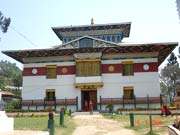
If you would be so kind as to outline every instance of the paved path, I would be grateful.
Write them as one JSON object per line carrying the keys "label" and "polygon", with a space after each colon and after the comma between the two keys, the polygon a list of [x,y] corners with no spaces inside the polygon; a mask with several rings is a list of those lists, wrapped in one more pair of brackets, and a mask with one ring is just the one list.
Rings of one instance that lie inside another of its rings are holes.
{"label": "paved path", "polygon": [[135,132],[131,130],[123,128],[123,126],[121,125],[116,121],[104,118],[103,116],[99,114],[100,115],[94,114],[96,115],[75,115],[74,117],[75,121],[78,126],[75,130],[73,134],[74,135],[82,135],[80,134],[87,135],[135,135]]}

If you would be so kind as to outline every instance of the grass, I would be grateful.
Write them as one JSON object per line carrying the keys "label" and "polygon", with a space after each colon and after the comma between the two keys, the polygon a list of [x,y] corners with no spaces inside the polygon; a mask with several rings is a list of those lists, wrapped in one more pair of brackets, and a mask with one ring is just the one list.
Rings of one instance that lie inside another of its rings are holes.
{"label": "grass", "polygon": [[14,120],[14,126],[15,130],[48,130],[47,125],[48,118],[47,116],[45,117],[15,117]]}
{"label": "grass", "polygon": [[75,130],[76,126],[75,122],[73,121],[72,117],[68,116],[66,116],[64,121],[64,123],[65,121],[64,126],[59,126],[59,117],[57,122],[57,119],[56,121],[55,126],[56,132],[55,130],[55,134],[60,135],[72,135],[72,132]]}
{"label": "grass", "polygon": [[[149,124],[145,123],[148,122],[149,122],[149,115],[134,115],[134,119],[136,122],[134,123],[135,125],[134,127],[130,127],[130,122],[129,115],[103,115],[107,118],[112,119],[119,121],[122,125],[124,125],[125,128],[131,129],[135,131],[137,135],[157,135],[162,134],[168,131],[167,126],[173,123],[173,118],[171,117],[164,117],[157,115],[152,115],[152,120],[155,121],[162,121],[162,124],[158,125],[153,125],[152,130],[154,132],[149,132],[150,130]],[[139,122],[138,124],[137,122],[138,120]]]}
{"label": "grass", "polygon": [[[14,126],[15,130],[33,130],[48,131],[47,124],[48,120],[48,116],[45,116],[41,117],[15,117],[14,120]],[[64,122],[64,126],[60,126],[59,123],[59,115],[58,115],[54,117],[55,123],[55,134],[60,135],[71,135],[74,130],[76,126],[72,118],[73,117],[67,116],[65,116]]]}

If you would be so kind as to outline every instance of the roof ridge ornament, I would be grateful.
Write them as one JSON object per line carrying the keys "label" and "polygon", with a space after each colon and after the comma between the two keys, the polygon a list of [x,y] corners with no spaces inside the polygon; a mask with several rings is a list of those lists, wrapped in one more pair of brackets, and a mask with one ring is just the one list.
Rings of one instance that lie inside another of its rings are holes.
{"label": "roof ridge ornament", "polygon": [[94,21],[92,17],[91,20],[91,25],[94,25]]}

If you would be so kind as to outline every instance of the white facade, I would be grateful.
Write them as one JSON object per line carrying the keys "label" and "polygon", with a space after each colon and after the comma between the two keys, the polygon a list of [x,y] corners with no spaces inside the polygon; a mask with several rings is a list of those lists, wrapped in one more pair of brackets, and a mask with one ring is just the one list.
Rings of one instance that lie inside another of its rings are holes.
{"label": "white facade", "polygon": [[[77,77],[76,79],[76,75],[57,75],[57,79],[46,79],[46,76],[24,76],[23,78],[22,99],[25,100],[44,100],[47,88],[48,89],[55,89],[55,93],[56,99],[74,98],[78,97],[78,102],[79,110],[81,110],[81,89],[74,86],[74,83],[80,82],[83,83],[83,79],[86,83],[94,82],[98,81],[96,82],[102,81],[104,85],[100,88],[97,88],[97,102],[100,102],[100,96],[103,98],[122,98],[123,92],[123,87],[132,86],[134,89],[134,93],[136,97],[145,97],[148,95],[151,97],[159,97],[160,93],[159,77],[158,72],[138,72],[133,74],[135,75],[133,76],[122,76],[122,73],[102,73],[102,76],[93,78],[94,77],[81,77],[83,78]],[[26,64],[25,63],[24,68],[28,68],[45,67],[46,65],[69,66],[75,65],[75,62],[56,62],[54,63],[44,63]],[[157,58],[153,58],[149,59],[131,59],[129,60],[135,63],[153,62],[157,62]],[[102,60],[102,64],[111,64],[120,63],[126,60]]]}

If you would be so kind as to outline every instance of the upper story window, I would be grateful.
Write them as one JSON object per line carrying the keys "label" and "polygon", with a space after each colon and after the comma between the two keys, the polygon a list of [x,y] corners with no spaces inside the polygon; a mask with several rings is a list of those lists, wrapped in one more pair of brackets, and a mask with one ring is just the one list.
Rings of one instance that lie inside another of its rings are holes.
{"label": "upper story window", "polygon": [[120,42],[121,40],[120,41],[120,36],[117,36],[117,41]]}
{"label": "upper story window", "polygon": [[49,79],[56,79],[57,77],[57,66],[55,65],[48,65],[50,66],[46,66],[46,78]]}
{"label": "upper story window", "polygon": [[110,41],[110,36],[107,36],[107,41]]}
{"label": "upper story window", "polygon": [[104,35],[102,38],[104,41],[106,39]]}
{"label": "upper story window", "polygon": [[64,43],[68,42],[66,40],[66,38],[63,39]]}
{"label": "upper story window", "polygon": [[122,62],[122,75],[125,76],[133,76],[134,74],[134,65],[132,61],[128,61],[130,62]]}
{"label": "upper story window", "polygon": [[96,76],[100,76],[101,72],[100,73],[101,69],[101,64],[100,60],[77,60],[76,63],[76,76],[81,77]]}
{"label": "upper story window", "polygon": [[92,48],[93,46],[93,39],[88,38],[84,38],[80,40],[79,41],[79,47],[82,48]]}
{"label": "upper story window", "polygon": [[112,42],[115,42],[115,36],[112,36]]}

